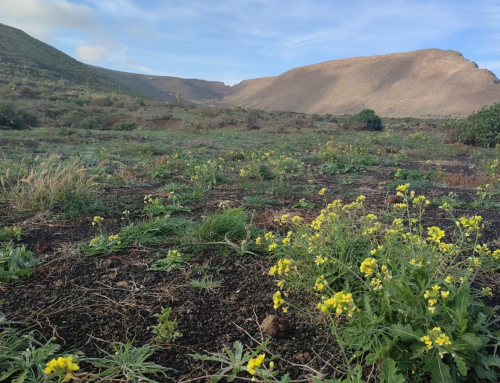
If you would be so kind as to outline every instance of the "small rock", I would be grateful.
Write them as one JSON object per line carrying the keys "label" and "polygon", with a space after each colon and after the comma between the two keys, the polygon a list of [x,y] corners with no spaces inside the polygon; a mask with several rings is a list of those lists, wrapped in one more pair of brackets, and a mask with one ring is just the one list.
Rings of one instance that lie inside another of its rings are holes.
{"label": "small rock", "polygon": [[120,281],[116,283],[116,286],[119,287],[124,287],[128,285],[127,281]]}
{"label": "small rock", "polygon": [[384,204],[388,205],[392,205],[398,203],[403,203],[404,201],[403,197],[398,195],[391,195],[393,196],[389,196],[384,202]]}
{"label": "small rock", "polygon": [[268,315],[262,322],[261,327],[263,334],[270,336],[272,338],[282,338],[288,330],[289,324],[288,319],[272,315]]}

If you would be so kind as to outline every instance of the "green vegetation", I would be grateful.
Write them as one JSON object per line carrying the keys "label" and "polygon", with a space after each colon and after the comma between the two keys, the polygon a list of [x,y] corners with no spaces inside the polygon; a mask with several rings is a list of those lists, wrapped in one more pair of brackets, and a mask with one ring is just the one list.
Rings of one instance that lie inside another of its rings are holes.
{"label": "green vegetation", "polygon": [[[498,240],[500,167],[497,148],[450,143],[447,129],[418,119],[383,120],[391,129],[381,130],[381,120],[369,109],[355,116],[309,115],[189,105],[182,89],[182,105],[151,100],[100,90],[88,84],[58,83],[46,77],[17,78],[22,72],[7,72],[7,80],[0,83],[0,101],[8,115],[36,114],[38,123],[20,133],[11,128],[2,131],[0,167],[0,283],[9,290],[0,309],[9,318],[26,321],[4,341],[13,357],[0,345],[0,371],[9,362],[7,380],[24,374],[32,381],[53,381],[70,372],[75,381],[140,381],[161,382],[199,379],[286,382],[312,376],[313,381],[434,382],[498,380],[499,366],[494,348],[499,344],[494,297],[500,290],[495,281],[499,266]],[[279,332],[258,328],[267,313],[291,321],[283,339],[268,341]],[[28,354],[29,343],[41,350],[34,367]],[[64,348],[45,340],[55,338]],[[155,340],[166,348],[149,346]]]}
{"label": "green vegetation", "polygon": [[481,111],[470,114],[465,122],[458,125],[461,132],[458,138],[462,143],[492,147],[500,143],[500,103],[496,103],[490,106],[484,107]]}
{"label": "green vegetation", "polygon": [[21,110],[17,110],[5,103],[0,103],[0,130],[24,130],[37,125],[37,120],[36,116]]}

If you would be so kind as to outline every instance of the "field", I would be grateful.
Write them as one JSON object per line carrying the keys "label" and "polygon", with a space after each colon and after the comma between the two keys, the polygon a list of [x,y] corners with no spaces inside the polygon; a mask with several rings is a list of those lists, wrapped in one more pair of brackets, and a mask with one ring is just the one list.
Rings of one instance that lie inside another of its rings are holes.
{"label": "field", "polygon": [[[499,293],[500,231],[499,150],[457,144],[439,121],[393,121],[381,132],[345,129],[341,117],[250,111],[239,108],[196,107],[111,97],[113,107],[77,101],[79,95],[44,96],[41,90],[35,100],[19,99],[14,104],[38,114],[42,126],[27,130],[1,130],[0,248],[3,254],[0,265],[0,359],[11,368],[0,377],[7,381],[23,373],[37,381],[57,381],[59,374],[72,373],[74,381],[157,382],[229,381],[304,382],[410,382],[497,381],[498,365],[497,297]],[[79,368],[63,363],[43,372],[51,358],[72,355]],[[79,124],[89,116],[101,117],[101,129],[84,129]]]}

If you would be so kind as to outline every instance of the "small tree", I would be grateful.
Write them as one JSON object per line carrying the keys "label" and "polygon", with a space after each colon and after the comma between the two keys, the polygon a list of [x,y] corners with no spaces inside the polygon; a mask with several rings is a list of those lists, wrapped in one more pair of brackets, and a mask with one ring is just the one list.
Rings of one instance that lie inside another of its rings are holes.
{"label": "small tree", "polygon": [[18,130],[28,129],[32,126],[36,126],[38,121],[36,116],[22,110],[17,110],[13,108],[9,105],[5,103],[0,103],[0,130],[11,130],[9,129]]}
{"label": "small tree", "polygon": [[474,145],[480,145],[488,147],[493,146],[500,143],[500,103],[495,103],[495,104],[485,107],[478,112],[473,112],[461,126],[461,132],[458,139],[465,144]]}
{"label": "small tree", "polygon": [[380,117],[376,115],[374,111],[370,109],[364,109],[359,113],[351,117],[350,122],[360,123],[363,126],[360,126],[361,130],[370,130],[381,131],[383,127],[382,126],[382,121]]}

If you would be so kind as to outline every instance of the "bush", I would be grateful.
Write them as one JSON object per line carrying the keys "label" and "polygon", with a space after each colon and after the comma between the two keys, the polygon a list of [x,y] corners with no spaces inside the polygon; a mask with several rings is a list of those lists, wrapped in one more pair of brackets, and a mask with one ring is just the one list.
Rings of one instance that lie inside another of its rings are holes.
{"label": "bush", "polygon": [[120,122],[113,125],[113,130],[127,131],[131,131],[137,128],[137,124],[135,122],[127,121],[123,121],[125,122]]}
{"label": "bush", "polygon": [[496,103],[488,107],[484,107],[481,111],[472,113],[461,127],[462,129],[459,137],[459,141],[469,145],[479,145],[489,147],[500,143],[500,103]]}
{"label": "bush", "polygon": [[82,107],[83,106],[89,104],[90,101],[88,100],[81,99],[77,98],[73,98],[69,100],[71,102],[78,106]]}
{"label": "bush", "polygon": [[104,129],[105,125],[104,121],[101,117],[97,116],[90,116],[85,118],[79,123],[79,127],[83,129],[98,129],[96,130]]}
{"label": "bush", "polygon": [[113,104],[113,102],[107,97],[103,97],[101,98],[96,98],[91,100],[91,105],[96,106],[100,106],[105,107],[114,105]]}
{"label": "bush", "polygon": [[66,113],[61,116],[59,120],[60,125],[65,126],[73,127],[77,127],[79,126],[81,121],[84,117],[83,113],[76,110],[72,110],[72,111]]}
{"label": "bush", "polygon": [[348,122],[348,126],[357,130],[370,130],[381,131],[383,127],[382,126],[382,122],[380,116],[376,115],[374,111],[370,109],[364,109],[359,113],[351,117]]}
{"label": "bush", "polygon": [[0,130],[21,130],[28,129],[32,126],[36,126],[38,122],[37,117],[27,112],[21,110],[17,110],[5,103],[0,103]]}

